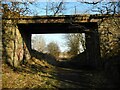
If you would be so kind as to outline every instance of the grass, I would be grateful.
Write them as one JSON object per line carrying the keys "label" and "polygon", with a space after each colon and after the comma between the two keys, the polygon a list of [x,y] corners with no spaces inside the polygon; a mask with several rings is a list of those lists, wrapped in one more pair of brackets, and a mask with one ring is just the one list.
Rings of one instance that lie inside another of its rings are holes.
{"label": "grass", "polygon": [[[35,71],[29,72],[27,71],[27,73],[24,69],[23,71],[19,70],[19,69],[15,71],[12,69],[6,64],[2,64],[2,88],[23,88],[21,89],[25,88],[24,89],[28,88],[32,89],[31,88],[35,89],[34,88],[40,89],[43,88],[52,89],[50,88],[57,90],[59,88],[67,88],[71,87],[72,88],[76,88],[75,85],[73,85],[69,83],[62,81],[58,80],[57,78],[47,72],[48,71],[49,71],[49,70],[46,70],[44,68],[44,72],[43,73],[42,69],[34,73],[31,73]],[[54,70],[53,66],[51,69],[50,67],[50,73],[53,68]],[[27,66],[26,69],[26,70],[29,70]]]}
{"label": "grass", "polygon": [[[23,66],[19,68],[15,71],[6,64],[4,62],[2,65],[2,88],[51,88],[56,89],[56,87],[54,87],[59,85],[58,80],[54,79],[54,77],[52,77],[49,73],[45,72],[47,70],[44,70],[49,68],[47,67],[48,68],[45,68],[45,64],[42,66],[38,64],[39,66],[39,68],[38,66],[39,70],[33,67],[30,66],[34,66],[38,67],[37,66],[37,64],[35,65],[34,64],[36,63],[31,62],[31,64],[27,64],[26,66]],[[48,66],[52,68],[54,68],[49,65]],[[41,64],[43,63],[41,60]],[[40,63],[39,60],[38,62]]]}

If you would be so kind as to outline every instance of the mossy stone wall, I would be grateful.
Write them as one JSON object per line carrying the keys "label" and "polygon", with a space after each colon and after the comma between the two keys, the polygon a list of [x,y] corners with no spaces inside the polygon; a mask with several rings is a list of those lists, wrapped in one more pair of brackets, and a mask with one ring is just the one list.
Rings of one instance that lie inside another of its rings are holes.
{"label": "mossy stone wall", "polygon": [[3,58],[5,62],[10,64],[11,66],[15,67],[19,66],[20,63],[24,61],[29,59],[30,57],[30,55],[25,43],[18,28],[18,27],[15,22],[11,20],[7,21],[8,20],[3,20],[3,25],[2,29],[3,33],[2,35],[3,49]]}

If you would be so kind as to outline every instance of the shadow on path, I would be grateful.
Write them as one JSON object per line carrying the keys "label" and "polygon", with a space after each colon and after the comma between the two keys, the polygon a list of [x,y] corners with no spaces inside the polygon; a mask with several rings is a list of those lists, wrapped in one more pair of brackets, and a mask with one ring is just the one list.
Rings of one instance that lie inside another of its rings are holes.
{"label": "shadow on path", "polygon": [[110,84],[112,84],[106,81],[106,77],[104,77],[104,74],[98,71],[95,71],[91,70],[93,71],[87,70],[79,70],[64,68],[56,67],[55,70],[47,71],[52,75],[54,75],[52,76],[56,78],[54,79],[60,80],[58,81],[62,84],[60,84],[60,88],[102,88],[106,87],[104,88],[111,87],[115,87],[111,85],[110,87]]}

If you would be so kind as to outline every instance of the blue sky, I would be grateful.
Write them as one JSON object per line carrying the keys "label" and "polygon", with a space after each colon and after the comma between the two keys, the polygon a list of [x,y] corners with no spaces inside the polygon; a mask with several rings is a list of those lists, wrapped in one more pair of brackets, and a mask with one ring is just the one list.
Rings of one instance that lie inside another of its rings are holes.
{"label": "blue sky", "polygon": [[[101,1],[99,0],[71,0],[71,3],[70,1],[68,2],[68,0],[66,2],[66,0],[63,1],[65,1],[63,5],[65,8],[65,10],[61,11],[63,12],[59,14],[62,15],[71,15],[75,14],[75,6],[76,8],[76,14],[99,14],[98,12],[94,12],[90,10],[97,7],[102,7],[100,6],[107,3],[105,2],[111,2],[109,1],[113,2],[114,1],[119,2],[119,0],[103,0],[102,3],[97,4],[93,6],[94,5],[82,3],[82,1],[92,2],[92,1],[96,2],[97,1]],[[33,4],[28,4],[27,6],[31,12],[32,13],[27,14],[30,15],[38,15],[38,16],[42,15],[46,15],[46,9],[45,11],[47,3],[49,8],[51,5],[51,0],[45,0],[44,1],[42,0],[32,0],[30,1],[35,1],[31,3]],[[16,1],[14,0],[3,0],[2,3],[6,3],[10,5],[11,4],[10,1]],[[52,0],[53,1],[55,2],[53,3],[58,3],[56,4],[61,3],[57,1],[61,1],[63,0]],[[52,11],[48,10],[48,15],[53,15]],[[43,2],[45,1],[49,1],[50,2]],[[20,7],[23,7],[21,4]],[[23,1],[22,0],[19,0],[19,1]],[[23,0],[24,1],[25,1],[27,0]],[[28,0],[29,1],[31,0]],[[73,2],[74,1],[76,2]]]}
{"label": "blue sky", "polygon": [[[63,7],[64,5],[65,10],[62,11],[62,14],[65,15],[71,15],[75,14],[75,6],[76,8],[76,14],[101,14],[98,12],[93,11],[95,12],[92,11],[90,11],[94,9],[95,11],[97,7],[99,7],[103,9],[102,5],[103,6],[105,6],[106,3],[110,1],[111,0],[103,0],[102,2],[95,5],[89,4],[78,2],[64,2]],[[46,11],[45,8],[46,10],[46,6],[48,3],[48,7],[52,4],[49,2],[36,2],[36,3],[32,5],[31,4],[29,8],[33,11],[37,13],[39,15],[46,15]],[[54,14],[50,11],[48,11],[48,15],[52,15]],[[117,1],[115,2],[119,2],[119,0],[114,0],[114,2]],[[93,2],[97,1],[99,0],[94,0],[95,1]],[[58,2],[53,2],[56,3],[60,3]],[[93,0],[89,0],[89,1],[93,1]],[[107,6],[109,5],[111,4],[107,4]],[[82,0],[84,1],[86,0]],[[88,2],[88,0],[86,1]]]}
{"label": "blue sky", "polygon": [[[65,15],[69,15],[73,14],[71,15],[75,14],[75,6],[76,8],[76,14],[87,14],[91,12],[89,10],[94,7],[91,5],[84,4],[79,2],[64,2],[64,4],[65,10],[63,10],[63,14]],[[38,15],[46,15],[46,11],[45,10],[47,2],[39,2],[37,3],[36,3],[32,5],[30,5],[30,9],[36,13]],[[50,15],[52,15],[52,12],[47,13]],[[50,5],[49,2],[48,5]]]}
{"label": "blue sky", "polygon": [[[94,7],[91,5],[86,4],[78,2],[64,2],[64,5],[63,5],[65,9],[64,11],[63,9],[63,14],[66,15],[68,15],[75,14],[75,6],[76,8],[76,14],[85,14],[88,13],[86,14],[90,13],[89,10],[90,9]],[[46,9],[45,11],[47,3],[49,8],[51,4],[51,2],[34,2],[33,4],[29,4],[27,7],[31,10],[32,13],[27,14],[30,15],[46,15]],[[10,5],[11,5],[11,3],[7,1],[9,1],[10,0],[5,1],[7,0],[3,0],[2,3],[6,3]],[[48,14],[50,15],[54,15],[53,14],[50,10],[50,13],[48,10]],[[56,3],[60,3],[58,2],[53,2]],[[20,6],[23,7],[23,5]],[[86,12],[87,11],[89,12]]]}

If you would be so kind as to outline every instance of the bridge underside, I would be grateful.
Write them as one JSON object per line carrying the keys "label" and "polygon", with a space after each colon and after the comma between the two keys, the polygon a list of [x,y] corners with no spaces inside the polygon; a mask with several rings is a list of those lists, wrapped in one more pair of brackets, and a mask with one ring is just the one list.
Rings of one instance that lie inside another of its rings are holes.
{"label": "bridge underside", "polygon": [[31,52],[32,48],[31,50],[31,34],[48,34],[63,33],[85,33],[86,41],[86,52],[88,53],[87,56],[87,63],[91,64],[89,63],[91,63],[92,66],[96,66],[96,60],[98,60],[99,49],[99,45],[98,43],[99,41],[97,29],[98,27],[97,28],[97,23],[90,22],[88,23],[77,23],[78,26],[75,26],[75,24],[65,23],[34,23],[22,24],[18,24],[18,27],[25,42],[30,52]]}
{"label": "bridge underside", "polygon": [[28,24],[18,24],[20,30],[24,30],[24,32],[31,33],[31,34],[35,34],[50,33],[86,33],[86,30],[82,30],[81,28],[80,26],[87,28],[85,29],[89,29],[88,33],[89,32],[90,32],[94,31],[97,27],[97,23],[77,23],[77,25],[81,25],[78,27],[75,27],[74,24],[66,23],[30,23]]}

